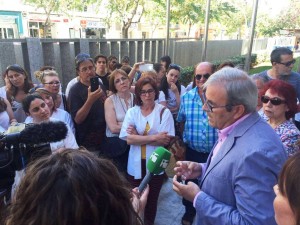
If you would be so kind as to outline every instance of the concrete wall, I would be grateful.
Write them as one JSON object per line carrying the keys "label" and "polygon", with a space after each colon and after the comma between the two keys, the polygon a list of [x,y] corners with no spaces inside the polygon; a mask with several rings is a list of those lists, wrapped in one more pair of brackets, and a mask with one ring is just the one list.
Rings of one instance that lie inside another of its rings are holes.
{"label": "concrete wall", "polygon": [[[65,88],[69,80],[76,76],[74,57],[81,52],[88,53],[93,57],[100,53],[108,56],[112,54],[116,56],[120,60],[124,55],[128,55],[131,60],[131,64],[145,60],[155,62],[159,62],[160,57],[164,55],[165,39],[72,39],[49,39],[27,38],[25,39],[12,39],[0,40],[0,71],[4,72],[7,66],[16,63],[25,68],[31,75],[32,82],[38,82],[34,76],[34,72],[44,65],[49,65],[54,66],[60,75],[63,87]],[[184,67],[193,65],[200,61],[202,48],[202,41],[191,39],[171,39],[169,54],[174,62]],[[225,40],[223,41],[208,41],[207,52],[207,60],[211,61],[227,59],[230,57],[240,55],[243,51],[245,41],[239,40]],[[265,48],[266,44],[262,44],[256,48]],[[4,86],[4,82],[0,78],[0,86]]]}

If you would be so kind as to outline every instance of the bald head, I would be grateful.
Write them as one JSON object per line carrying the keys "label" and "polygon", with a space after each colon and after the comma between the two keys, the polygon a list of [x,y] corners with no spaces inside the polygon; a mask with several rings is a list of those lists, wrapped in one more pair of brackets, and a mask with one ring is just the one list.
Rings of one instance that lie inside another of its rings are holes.
{"label": "bald head", "polygon": [[213,71],[214,69],[214,65],[212,63],[208,62],[201,62],[197,64],[195,68],[195,75],[198,74],[207,74],[205,73],[211,74],[215,71]]}

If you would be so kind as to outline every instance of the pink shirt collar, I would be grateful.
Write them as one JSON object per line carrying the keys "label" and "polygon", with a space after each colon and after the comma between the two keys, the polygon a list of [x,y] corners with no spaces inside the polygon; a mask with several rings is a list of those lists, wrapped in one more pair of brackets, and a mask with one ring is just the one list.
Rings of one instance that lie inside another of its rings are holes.
{"label": "pink shirt collar", "polygon": [[221,130],[218,130],[218,135],[219,139],[223,140],[227,138],[227,137],[235,127],[247,118],[250,114],[251,113],[249,113],[245,115],[229,126]]}

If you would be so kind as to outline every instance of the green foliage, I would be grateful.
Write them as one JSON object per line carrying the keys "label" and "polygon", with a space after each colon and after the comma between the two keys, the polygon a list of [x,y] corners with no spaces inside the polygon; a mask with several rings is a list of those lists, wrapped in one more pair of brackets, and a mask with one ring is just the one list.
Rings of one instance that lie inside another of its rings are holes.
{"label": "green foliage", "polygon": [[[181,70],[181,74],[179,80],[181,83],[181,84],[185,86],[189,84],[192,80],[194,73],[194,67],[192,66],[187,66],[189,67],[185,67]],[[232,62],[235,66],[239,66],[243,67],[245,63],[246,59],[246,55],[240,55],[242,56],[238,56],[232,57],[228,59],[223,60],[215,61],[212,62],[215,68],[216,68],[222,63],[226,61],[227,62]],[[252,54],[251,57],[251,67],[256,64],[257,55],[256,54]]]}

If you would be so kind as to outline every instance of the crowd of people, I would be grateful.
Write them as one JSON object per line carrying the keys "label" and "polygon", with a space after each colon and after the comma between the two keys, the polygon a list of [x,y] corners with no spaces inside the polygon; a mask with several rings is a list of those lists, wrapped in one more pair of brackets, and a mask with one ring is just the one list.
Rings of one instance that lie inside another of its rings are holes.
{"label": "crowd of people", "polygon": [[[184,225],[193,224],[195,217],[197,224],[285,224],[300,225],[300,203],[298,198],[300,187],[299,171],[300,159],[299,103],[300,99],[300,74],[291,71],[294,64],[293,52],[286,48],[277,48],[271,52],[272,69],[250,76],[229,62],[225,62],[216,69],[211,62],[199,62],[194,68],[194,72],[191,82],[185,87],[180,82],[181,66],[172,63],[170,56],[163,56],[160,62],[152,64],[151,70],[143,70],[141,66],[150,62],[138,62],[130,66],[130,59],[126,55],[119,63],[116,56],[97,55],[94,59],[85,53],[78,54],[75,59],[76,76],[67,84],[65,92],[60,81],[60,76],[53,66],[44,66],[34,74],[41,83],[35,84],[31,83],[28,73],[20,66],[15,64],[7,67],[3,75],[6,85],[0,89],[0,128],[2,132],[19,123],[41,123],[47,121],[63,121],[67,127],[67,137],[63,140],[50,144],[52,155],[37,161],[24,170],[16,172],[13,194],[6,224],[65,224],[66,217],[69,224],[154,224],[160,190],[166,177],[164,173],[155,176],[149,181],[149,186],[143,193],[139,193],[135,187],[139,186],[147,172],[147,161],[158,146],[167,146],[175,135],[180,137],[186,145],[185,161],[178,161],[174,170],[173,187],[174,191],[181,196],[185,211],[180,222]],[[55,223],[46,220],[55,217]],[[96,77],[96,87],[92,83]]]}

